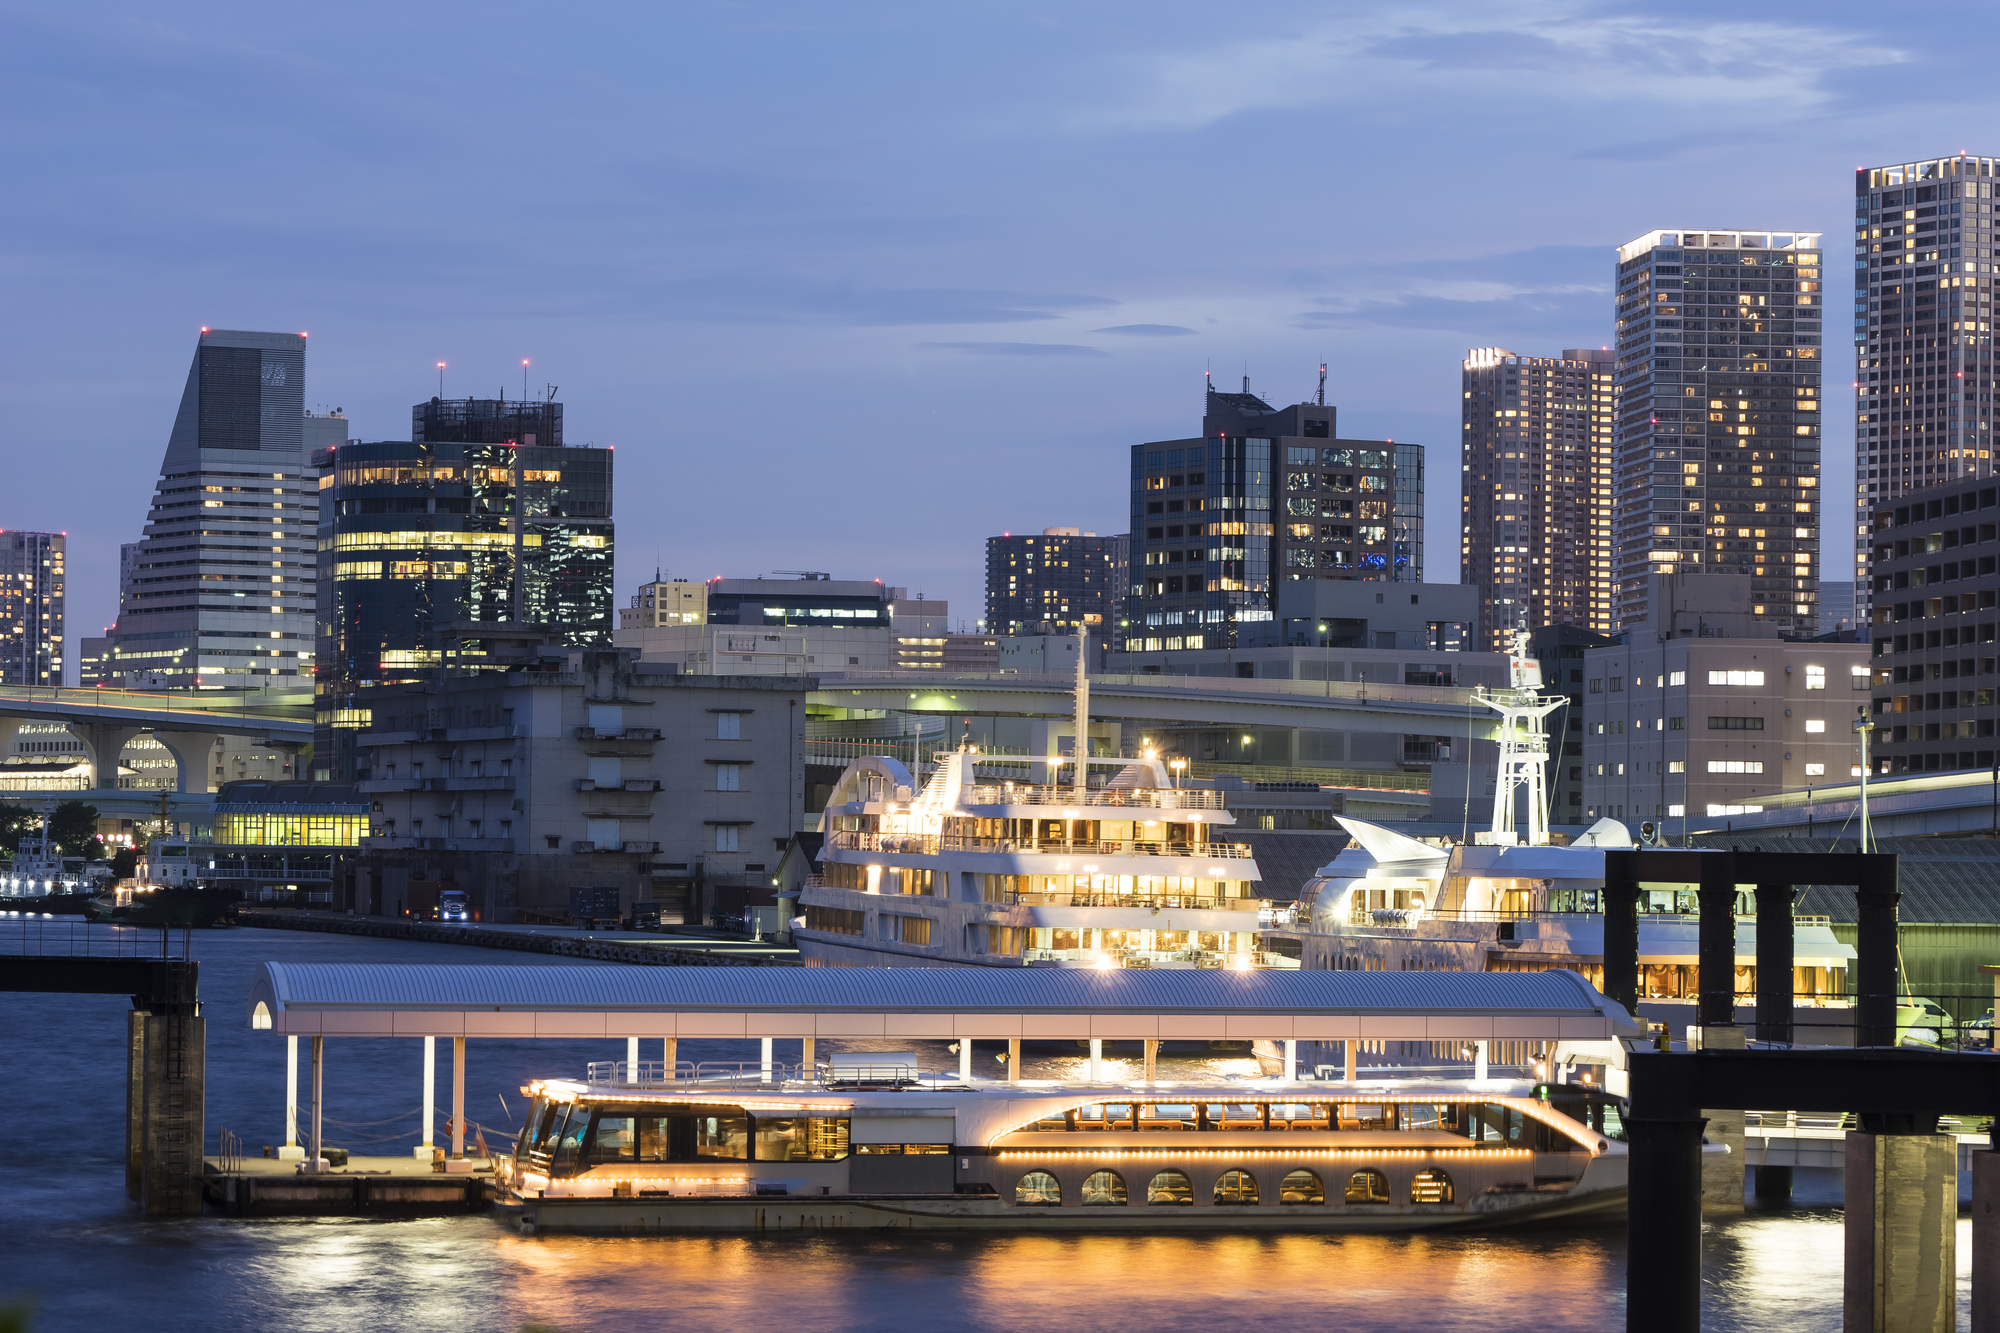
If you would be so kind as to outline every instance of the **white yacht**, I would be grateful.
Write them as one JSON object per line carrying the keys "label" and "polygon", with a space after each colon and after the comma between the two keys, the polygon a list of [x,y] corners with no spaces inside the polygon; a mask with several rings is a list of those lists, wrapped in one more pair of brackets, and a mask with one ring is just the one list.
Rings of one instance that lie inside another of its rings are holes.
{"label": "white yacht", "polygon": [[1261,875],[1247,845],[1226,840],[1233,819],[1217,790],[1175,788],[1158,759],[1091,761],[1100,768],[1116,765],[1101,786],[981,779],[978,754],[969,748],[943,756],[923,784],[894,758],[868,755],[847,765],[822,815],[822,874],[804,887],[792,932],[808,965],[1248,968],[1284,959],[1258,953],[1258,928],[1270,919],[1270,903],[1251,895]]}
{"label": "white yacht", "polygon": [[[1354,842],[1302,886],[1296,911],[1279,945],[1305,967],[1343,970],[1576,971],[1601,988],[1604,981],[1604,852],[1635,847],[1629,828],[1613,819],[1601,819],[1573,842],[1560,846],[1547,827],[1546,741],[1540,720],[1561,703],[1561,696],[1541,696],[1539,670],[1523,630],[1515,638],[1510,689],[1477,696],[1500,715],[1498,776],[1492,827],[1465,841],[1416,839],[1361,820],[1341,818]],[[1643,890],[1639,930],[1640,1000],[1692,1004],[1697,994],[1698,918],[1693,887]],[[1794,992],[1800,1005],[1847,1007],[1845,972],[1856,951],[1835,938],[1828,917],[1794,916]],[[1755,959],[1754,907],[1747,896],[1738,909],[1735,990],[1747,998]],[[1525,798],[1525,836],[1514,824],[1516,800]]]}

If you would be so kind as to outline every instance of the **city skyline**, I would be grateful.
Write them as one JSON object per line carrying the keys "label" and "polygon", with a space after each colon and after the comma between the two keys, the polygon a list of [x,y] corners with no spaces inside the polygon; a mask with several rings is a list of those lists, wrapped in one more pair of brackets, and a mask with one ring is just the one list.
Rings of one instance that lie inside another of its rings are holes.
{"label": "city skyline", "polygon": [[[1647,20],[1598,8],[1492,17],[1328,15],[1277,5],[1218,38],[1190,10],[1151,13],[1140,44],[1102,9],[1056,21],[1062,42],[1029,18],[939,16],[884,43],[779,10],[775,35],[708,14],[674,26],[674,40],[785,71],[776,100],[756,116],[721,118],[709,68],[661,82],[616,54],[662,40],[664,20],[592,21],[544,40],[599,84],[561,117],[525,103],[477,128],[458,113],[471,71],[529,57],[524,38],[436,13],[408,17],[410,42],[384,51],[306,18],[243,49],[217,11],[187,11],[173,41],[68,16],[12,21],[25,71],[12,87],[17,124],[70,150],[30,161],[7,229],[23,267],[7,344],[26,431],[40,442],[0,514],[6,526],[72,530],[72,612],[93,630],[115,612],[115,550],[142,522],[167,397],[180,387],[179,340],[200,326],[310,329],[317,348],[311,408],[345,408],[358,438],[399,439],[409,402],[437,391],[437,361],[453,396],[508,394],[562,384],[578,438],[622,446],[637,493],[729,485],[730,450],[699,447],[733,430],[746,403],[815,430],[766,445],[781,505],[873,506],[874,476],[834,460],[918,448],[977,477],[982,458],[1009,458],[957,501],[976,532],[1065,525],[1116,532],[1118,474],[1096,460],[1053,501],[1040,478],[1118,445],[1176,435],[1208,367],[1281,401],[1305,398],[1324,359],[1351,435],[1444,446],[1455,432],[1450,366],[1468,346],[1608,345],[1606,254],[1645,225],[1659,174],[1675,178],[1674,216],[1779,217],[1829,233],[1850,203],[1832,184],[1856,165],[1956,151],[1930,98],[1979,45],[1920,51],[1858,7],[1775,29],[1746,62],[1734,18],[1698,11]],[[888,526],[826,542],[815,524],[767,538],[707,507],[666,531],[627,540],[621,595],[658,563],[706,574],[827,564],[978,605],[983,552],[927,547],[920,561]],[[570,191],[496,215],[456,196],[427,163],[441,157],[499,165],[516,157],[566,161]],[[1175,182],[1219,158],[1254,176],[1317,159],[1289,206],[1222,218],[1174,207]],[[203,52],[202,83],[270,97],[250,152],[214,150],[229,114],[212,99],[184,98],[183,49]],[[937,110],[923,125],[856,94],[846,74],[895,50]],[[102,226],[92,201],[136,171],[161,171],[144,229]],[[1731,135],[1746,115],[1774,132],[1811,127],[1782,160],[1739,169]],[[1402,195],[1395,222],[1332,205],[1361,179]],[[1441,139],[1458,144],[1448,187],[1402,165]],[[1457,519],[1452,470],[1432,460],[1430,527]],[[82,378],[58,349],[87,342],[116,375]],[[59,513],[64,481],[85,468],[98,480],[90,505]],[[443,75],[415,52],[450,39],[469,73]],[[1575,108],[1616,86],[1624,114],[1579,121]],[[226,203],[287,192],[314,205],[269,205],[248,221]],[[1566,175],[1562,192],[1508,188],[1552,169]],[[1366,89],[1419,91],[1385,116]],[[1845,475],[1845,435],[1826,441],[1828,475]],[[1372,120],[1367,134],[1331,134],[1350,109]],[[1464,200],[1508,196],[1465,227]],[[1851,374],[1850,349],[1834,346],[1828,380]],[[1665,42],[1684,56],[1670,69],[1644,53]],[[578,136],[613,115],[635,131]],[[1454,577],[1442,550],[1427,576]]]}

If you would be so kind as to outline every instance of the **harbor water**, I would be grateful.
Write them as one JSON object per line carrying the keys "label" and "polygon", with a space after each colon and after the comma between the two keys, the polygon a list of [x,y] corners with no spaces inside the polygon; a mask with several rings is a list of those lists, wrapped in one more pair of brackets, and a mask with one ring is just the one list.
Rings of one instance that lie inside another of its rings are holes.
{"label": "harbor water", "polygon": [[[733,1330],[768,1321],[791,1333],[843,1330],[1205,1330],[1250,1319],[1269,1329],[1604,1330],[1622,1328],[1626,1255],[1622,1227],[1403,1236],[815,1236],[640,1238],[519,1237],[480,1217],[412,1221],[192,1219],[148,1223],[125,1197],[122,1166],[124,997],[9,994],[0,1045],[7,1094],[0,1120],[0,1166],[10,1196],[0,1214],[0,1301],[29,1299],[38,1333],[74,1333],[129,1326],[163,1330],[395,1330],[412,1333],[545,1327],[570,1333]],[[207,1121],[211,1154],[222,1130],[234,1131],[252,1156],[283,1141],[284,1038],[249,1029],[243,1009],[253,968],[264,961],[568,964],[532,955],[248,928],[195,934],[208,1032]],[[1791,1205],[1759,1206],[1704,1228],[1704,1330],[1838,1330],[1842,1241],[1839,1174],[1801,1170]],[[325,1062],[327,1141],[362,1154],[406,1154],[418,1138],[422,1041],[329,1039]],[[624,1042],[469,1041],[467,1115],[497,1146],[523,1111],[518,1087],[532,1075],[579,1075],[586,1061],[624,1058]],[[753,1060],[755,1044],[682,1042],[681,1059]],[[1959,1324],[1968,1318],[1969,1222],[1960,1219]],[[449,1103],[449,1042],[439,1042],[440,1132]],[[942,1068],[957,1063],[940,1044],[896,1043]],[[983,1052],[976,1073],[1000,1074]],[[1059,1060],[1024,1072],[1055,1073]]]}

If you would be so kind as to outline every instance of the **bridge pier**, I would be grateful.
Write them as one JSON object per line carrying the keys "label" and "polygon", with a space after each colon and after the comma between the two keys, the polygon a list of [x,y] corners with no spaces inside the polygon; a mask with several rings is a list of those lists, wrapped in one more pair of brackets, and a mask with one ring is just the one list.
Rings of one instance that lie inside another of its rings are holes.
{"label": "bridge pier", "polygon": [[[1948,1333],[1956,1327],[1956,1280],[1957,1146],[1954,1136],[1931,1133],[1857,1131],[1846,1136],[1843,1330],[1853,1333]],[[1869,1117],[1880,1121],[1904,1117]]]}
{"label": "bridge pier", "polygon": [[67,727],[82,743],[90,758],[91,770],[91,787],[116,789],[118,785],[118,759],[125,745],[142,732],[143,728],[121,723],[68,721]]}
{"label": "bridge pier", "polygon": [[211,756],[217,742],[222,739],[222,733],[202,731],[168,731],[155,728],[153,735],[175,757],[177,770],[177,792],[198,794],[210,791],[213,763]]}
{"label": "bridge pier", "polygon": [[201,1190],[205,1141],[205,1019],[191,1013],[149,1014],[143,1017],[144,1105],[140,1201],[147,1216],[199,1215],[202,1210]]}
{"label": "bridge pier", "polygon": [[2000,1333],[2000,1150],[1987,1149],[1972,1154],[1971,1333]]}

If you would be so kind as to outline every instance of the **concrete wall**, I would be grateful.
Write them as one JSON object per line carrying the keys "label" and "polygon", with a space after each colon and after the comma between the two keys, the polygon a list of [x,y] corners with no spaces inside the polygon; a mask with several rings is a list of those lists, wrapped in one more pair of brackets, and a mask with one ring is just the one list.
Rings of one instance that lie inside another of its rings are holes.
{"label": "concrete wall", "polygon": [[[617,887],[622,911],[634,900],[687,898],[690,917],[768,899],[771,879],[803,798],[805,693],[816,684],[808,678],[657,675],[626,670],[622,653],[589,653],[584,672],[491,676],[427,687],[386,687],[371,698],[377,730],[364,734],[364,791],[374,804],[371,834],[352,863],[356,910],[392,911],[419,902],[444,877],[469,890],[486,919],[509,921],[522,909],[561,915],[574,888]],[[628,730],[661,733],[658,741],[619,738]]]}

